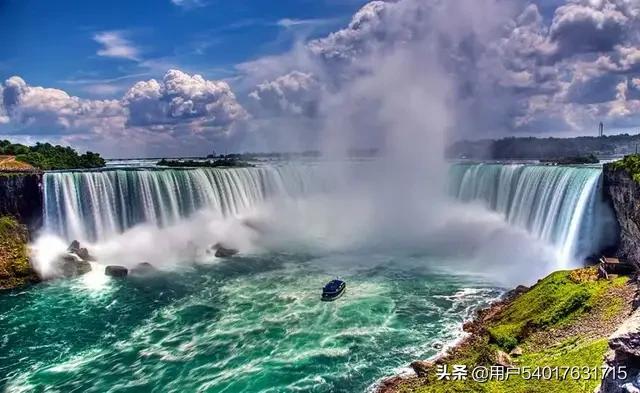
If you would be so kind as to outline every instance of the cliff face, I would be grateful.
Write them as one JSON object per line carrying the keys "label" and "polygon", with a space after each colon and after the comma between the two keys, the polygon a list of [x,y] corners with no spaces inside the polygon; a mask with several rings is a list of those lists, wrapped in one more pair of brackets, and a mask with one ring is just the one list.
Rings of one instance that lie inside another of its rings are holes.
{"label": "cliff face", "polygon": [[606,196],[611,202],[615,211],[620,231],[620,235],[618,252],[618,256],[640,266],[640,183],[635,182],[627,172],[623,169],[617,169],[609,164],[605,164],[603,170],[603,183]]}
{"label": "cliff face", "polygon": [[0,173],[0,216],[8,215],[15,217],[32,231],[39,228],[42,223],[43,200],[42,181],[42,173]]}

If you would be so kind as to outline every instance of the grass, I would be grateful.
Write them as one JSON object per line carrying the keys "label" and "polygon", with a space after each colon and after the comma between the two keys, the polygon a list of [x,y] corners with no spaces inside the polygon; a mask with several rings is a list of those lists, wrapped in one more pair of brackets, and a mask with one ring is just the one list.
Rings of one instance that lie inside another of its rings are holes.
{"label": "grass", "polygon": [[530,290],[516,299],[502,314],[499,320],[489,324],[488,329],[492,341],[502,348],[508,351],[514,348],[529,332],[566,324],[585,312],[591,309],[597,296],[614,282],[623,282],[627,279],[623,277],[616,278],[617,281],[590,280],[573,277],[570,271],[559,271],[551,274],[541,281]]}
{"label": "grass", "polygon": [[4,216],[0,218],[0,289],[8,289],[23,285],[32,280],[34,276],[30,265],[27,247],[28,238],[26,227],[20,224],[12,217]]}
{"label": "grass", "polygon": [[612,298],[605,309],[603,313],[603,317],[609,320],[613,319],[617,315],[621,313],[624,307],[625,300],[621,298],[617,297],[616,298]]}
{"label": "grass", "polygon": [[556,367],[563,372],[556,378],[546,379],[526,380],[521,376],[516,376],[503,383],[495,381],[491,382],[489,391],[528,392],[538,392],[542,393],[553,392],[563,393],[586,392],[592,393],[600,383],[600,379],[585,373],[584,379],[575,378],[570,375],[562,376],[567,367],[581,367],[598,368],[602,366],[604,354],[606,353],[608,346],[606,338],[587,340],[582,340],[575,338],[566,340],[554,347],[525,355],[518,360],[518,367],[523,368],[527,367],[532,370],[539,366]]}
{"label": "grass", "polygon": [[[474,335],[462,345],[456,348],[440,361],[451,368],[455,365],[466,365],[469,371],[478,366],[490,367],[495,364],[497,351],[508,351],[516,346],[523,348],[523,355],[512,359],[516,368],[533,370],[537,367],[558,367],[562,375],[562,367],[581,367],[598,368],[602,366],[607,347],[607,337],[614,326],[602,329],[615,317],[627,312],[630,307],[626,289],[627,277],[618,277],[611,280],[597,280],[593,267],[572,271],[561,271],[553,273],[540,281],[528,291],[506,305],[496,314],[483,323],[484,330]],[[521,375],[513,375],[506,381],[475,382],[470,378],[463,381],[447,381],[437,380],[434,368],[425,378],[409,379],[395,390],[402,393],[438,393],[461,392],[506,393],[560,393],[593,392],[600,382],[598,378],[572,378],[569,374],[566,379],[526,379]]]}
{"label": "grass", "polygon": [[[567,367],[576,366],[580,367],[599,368],[603,363],[603,357],[608,347],[606,338],[589,340],[567,340],[556,346],[544,350],[523,355],[514,366],[520,370],[528,370],[532,375],[537,367],[558,368],[558,377],[553,376],[549,379],[538,377],[530,377],[526,379],[521,375],[514,375],[503,381],[494,380],[483,383],[472,381],[470,372],[478,363],[468,363],[464,360],[458,360],[451,362],[447,362],[451,368],[454,364],[466,364],[469,371],[469,379],[462,381],[438,381],[435,375],[430,375],[426,380],[415,380],[398,389],[398,393],[439,393],[462,392],[505,393],[592,393],[600,383],[600,379],[588,374],[580,378],[573,378],[571,374],[563,375]],[[491,349],[486,342],[476,346],[471,352]]]}

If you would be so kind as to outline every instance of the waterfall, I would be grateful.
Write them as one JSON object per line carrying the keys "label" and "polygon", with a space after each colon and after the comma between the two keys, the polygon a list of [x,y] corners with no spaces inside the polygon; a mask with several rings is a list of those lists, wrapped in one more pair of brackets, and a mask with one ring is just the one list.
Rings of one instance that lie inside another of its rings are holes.
{"label": "waterfall", "polygon": [[564,262],[596,252],[615,241],[616,229],[613,213],[602,198],[601,167],[574,166],[551,166],[514,164],[510,165],[496,164],[458,164],[452,166],[450,172],[450,194],[464,202],[481,202],[488,208],[503,215],[505,220],[512,225],[523,228],[543,240],[556,246],[559,251],[559,258]]}
{"label": "waterfall", "polygon": [[[169,225],[202,209],[213,210],[223,216],[236,215],[269,199],[298,198],[335,188],[338,180],[319,169],[323,165],[282,164],[261,167],[222,169],[209,168],[187,169],[112,169],[96,171],[46,173],[44,177],[44,230],[69,239],[102,240],[139,224],[146,223],[162,227]],[[462,202],[482,203],[487,208],[501,214],[510,225],[524,229],[538,238],[555,246],[563,263],[599,250],[615,241],[616,228],[612,213],[602,197],[601,168],[582,166],[562,166],[482,164],[456,164],[451,166],[449,174],[450,194]]]}
{"label": "waterfall", "polygon": [[312,183],[311,168],[304,166],[283,165],[267,167],[222,169],[213,168],[141,170],[127,169],[75,172],[47,172],[44,177],[44,229],[71,239],[101,240],[141,223],[150,223],[160,226],[166,226],[203,208],[211,209],[225,216],[241,213],[244,210],[270,198],[302,196],[318,184]]}

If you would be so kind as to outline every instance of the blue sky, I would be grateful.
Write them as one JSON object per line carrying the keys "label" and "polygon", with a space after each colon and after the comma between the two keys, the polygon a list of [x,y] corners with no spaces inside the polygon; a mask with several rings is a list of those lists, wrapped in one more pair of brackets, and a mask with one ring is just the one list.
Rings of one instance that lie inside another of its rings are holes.
{"label": "blue sky", "polygon": [[601,120],[607,132],[636,131],[640,123],[640,2],[623,0],[339,0],[236,1],[204,0],[109,1],[61,1],[0,0],[0,137],[24,143],[48,141],[101,152],[108,157],[196,155],[217,151],[296,151],[334,146],[365,148],[391,146],[412,129],[430,135],[430,140],[536,135],[555,136],[595,135]]}
{"label": "blue sky", "polygon": [[[169,67],[198,73],[210,79],[232,78],[237,72],[235,65],[255,58],[288,50],[296,39],[321,36],[347,23],[354,12],[365,2],[352,0],[326,0],[230,1],[210,0],[174,2],[167,0],[148,2],[115,0],[106,2],[86,1],[48,1],[2,0],[0,4],[0,37],[11,37],[3,41],[0,57],[0,76],[2,80],[14,75],[19,75],[33,85],[61,88],[74,95],[116,96],[133,80],[161,76]],[[97,54],[104,47],[94,38],[102,32],[113,32],[121,36],[136,53],[135,58],[113,57]],[[112,85],[113,89],[100,89],[101,85]]]}

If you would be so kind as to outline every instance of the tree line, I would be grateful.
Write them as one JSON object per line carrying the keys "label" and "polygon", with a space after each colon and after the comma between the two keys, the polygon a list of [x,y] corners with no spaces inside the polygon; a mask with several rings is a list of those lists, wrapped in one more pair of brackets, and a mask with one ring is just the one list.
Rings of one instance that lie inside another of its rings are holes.
{"label": "tree line", "polygon": [[97,153],[89,151],[81,155],[71,147],[39,142],[32,146],[25,145],[11,142],[7,140],[0,140],[0,155],[12,155],[16,157],[16,160],[29,164],[36,168],[44,170],[69,169],[81,169],[100,168],[105,166],[105,160]]}

